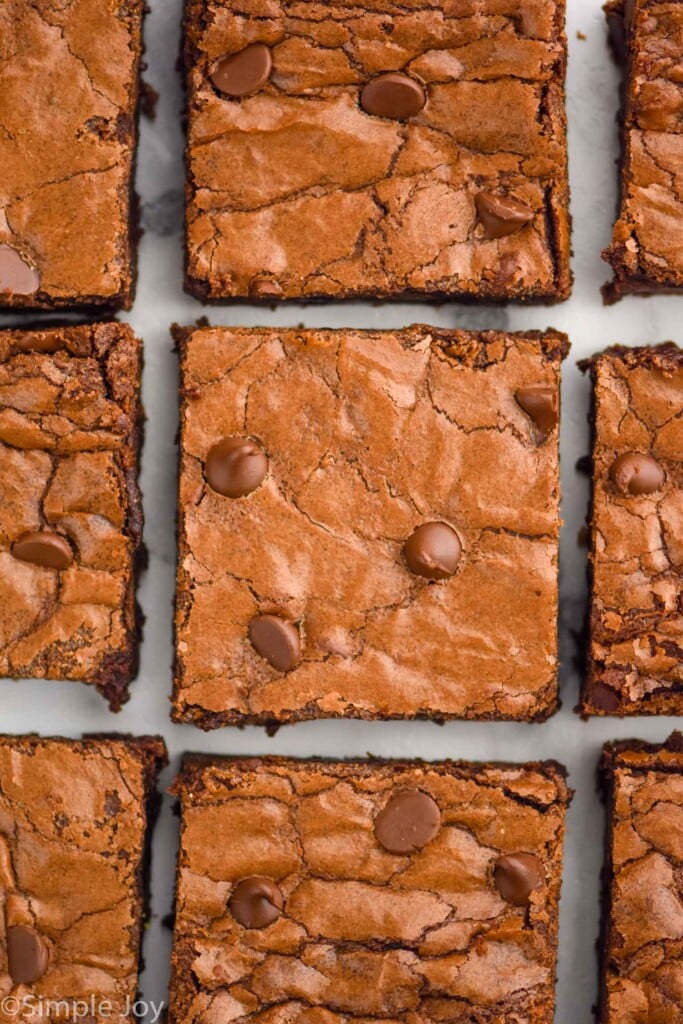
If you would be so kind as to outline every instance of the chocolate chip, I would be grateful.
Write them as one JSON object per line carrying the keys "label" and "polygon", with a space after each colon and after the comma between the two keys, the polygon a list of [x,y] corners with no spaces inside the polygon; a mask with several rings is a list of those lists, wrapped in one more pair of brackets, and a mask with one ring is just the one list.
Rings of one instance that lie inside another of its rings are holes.
{"label": "chocolate chip", "polygon": [[441,522],[430,522],[418,526],[406,541],[403,550],[404,559],[411,572],[428,579],[442,580],[454,575],[460,560],[462,547],[458,536],[450,526]]}
{"label": "chocolate chip", "polygon": [[9,245],[0,244],[0,292],[7,292],[19,295],[29,295],[38,291],[40,284],[40,276],[37,270],[28,265],[17,251]]}
{"label": "chocolate chip", "polygon": [[543,387],[528,387],[518,389],[515,393],[515,398],[518,404],[533,421],[545,439],[557,425],[559,417],[559,410],[558,393],[556,389]]}
{"label": "chocolate chip", "polygon": [[67,568],[73,560],[73,552],[68,542],[61,536],[55,533],[47,531],[40,531],[25,535],[13,543],[11,550],[12,555],[17,559],[37,565],[43,568],[62,570]]}
{"label": "chocolate chip", "polygon": [[620,698],[618,693],[610,686],[600,681],[596,681],[590,688],[589,693],[589,702],[594,708],[608,713],[612,713],[618,710],[620,706]]}
{"label": "chocolate chip", "polygon": [[44,940],[33,927],[24,925],[18,925],[7,928],[7,953],[9,973],[14,984],[31,984],[43,976],[48,967],[49,957],[48,947]]}
{"label": "chocolate chip", "polygon": [[284,291],[276,279],[265,277],[254,277],[249,284],[249,296],[256,298],[276,299],[282,297]]}
{"label": "chocolate chip", "polygon": [[617,457],[610,468],[610,478],[615,485],[622,493],[629,494],[634,496],[653,493],[660,489],[664,482],[664,471],[657,461],[650,455],[638,452],[627,452]]}
{"label": "chocolate chip", "polygon": [[500,895],[505,901],[516,906],[527,906],[531,893],[543,883],[544,877],[542,865],[538,858],[532,854],[522,852],[501,856],[494,863],[494,881]]}
{"label": "chocolate chip", "polygon": [[246,928],[251,929],[259,929],[267,927],[280,917],[284,904],[284,899],[277,885],[268,878],[260,876],[254,876],[242,880],[235,886],[229,901],[229,908],[236,920]]}
{"label": "chocolate chip", "polygon": [[226,95],[239,98],[259,91],[269,80],[272,69],[272,54],[270,48],[262,43],[254,43],[236,53],[228,55],[220,61],[211,74],[211,81],[218,90]]}
{"label": "chocolate chip", "polygon": [[479,218],[484,228],[484,235],[490,239],[497,239],[515,233],[534,219],[534,212],[527,205],[512,197],[496,195],[486,191],[481,191],[475,197],[475,204]]}
{"label": "chocolate chip", "polygon": [[380,75],[366,84],[361,93],[360,103],[365,112],[372,115],[397,120],[406,120],[420,112],[426,102],[426,94],[422,84],[404,74],[392,72]]}
{"label": "chocolate chip", "polygon": [[248,627],[249,638],[256,652],[275,668],[282,672],[286,672],[293,668],[301,659],[301,644],[299,632],[295,624],[279,616],[270,614],[265,614],[252,617]]}
{"label": "chocolate chip", "polygon": [[258,488],[265,477],[268,466],[266,455],[256,443],[248,438],[232,436],[223,439],[211,448],[205,462],[205,477],[211,489],[224,496],[234,498],[246,496]]}
{"label": "chocolate chip", "polygon": [[418,790],[403,790],[393,795],[374,821],[374,829],[377,840],[389,852],[397,854],[409,854],[422,848],[436,836],[440,828],[441,816],[439,808],[435,801],[427,794]]}

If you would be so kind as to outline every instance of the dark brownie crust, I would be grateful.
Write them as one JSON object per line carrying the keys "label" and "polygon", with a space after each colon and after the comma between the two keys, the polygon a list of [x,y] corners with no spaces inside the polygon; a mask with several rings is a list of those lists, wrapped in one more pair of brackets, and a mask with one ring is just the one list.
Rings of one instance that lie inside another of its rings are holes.
{"label": "dark brownie crust", "polygon": [[[403,331],[372,332],[215,328],[177,330],[182,374],[174,718],[210,729],[224,724],[275,724],[322,717],[544,719],[557,708],[557,554],[559,523],[558,422],[560,365],[569,345],[557,332],[518,334],[453,332],[418,325]],[[255,475],[248,488],[230,496],[224,472],[232,457],[223,447],[243,444],[243,462]]]}
{"label": "dark brownie crust", "polygon": [[679,171],[683,163],[683,77],[681,70],[683,59],[683,5],[677,0],[614,0],[604,7],[610,24],[614,51],[624,66],[625,81],[622,115],[622,149],[620,203],[611,245],[603,251],[603,257],[613,268],[615,278],[602,289],[605,301],[610,304],[628,293],[648,294],[679,291],[683,286],[683,198]]}
{"label": "dark brownie crust", "polygon": [[570,292],[568,190],[564,96],[566,51],[564,0],[485,0],[476,4],[440,0],[430,5],[381,0],[346,3],[312,0],[255,0],[243,11],[225,0],[185,0],[185,62],[188,99],[186,289],[203,301],[248,300],[434,297],[540,300],[563,300]]}
{"label": "dark brownie crust", "polygon": [[70,679],[94,684],[115,711],[128,699],[128,686],[137,671],[140,620],[135,598],[136,578],[141,564],[143,515],[137,479],[142,423],[140,392],[142,346],[126,324],[106,323],[84,326],[0,331],[0,473],[3,495],[0,511],[0,670],[1,676]]}
{"label": "dark brownie crust", "polygon": [[647,1024],[683,1024],[683,911],[681,901],[681,875],[683,827],[683,735],[675,733],[661,746],[628,740],[605,746],[599,772],[607,805],[606,859],[603,877],[603,925],[601,945],[599,1024],[624,1024],[631,1021]]}
{"label": "dark brownie crust", "polygon": [[586,668],[580,710],[585,714],[683,714],[683,609],[680,602],[683,579],[683,547],[681,536],[683,510],[683,351],[671,343],[658,346],[628,349],[616,346],[581,364],[591,377],[593,388],[592,506],[589,523],[591,538],[589,561],[591,585]]}
{"label": "dark brownie crust", "polygon": [[144,0],[91,0],[87,3],[50,4],[40,0],[6,0],[0,7],[0,146],[0,205],[6,214],[0,221],[0,307],[52,309],[66,307],[130,308],[134,294],[137,233],[137,205],[133,192]]}
{"label": "dark brownie crust", "polygon": [[[0,741],[0,881],[3,896],[0,917],[0,976],[3,995],[20,999],[31,997],[46,1012],[47,1001],[64,1000],[68,1003],[93,1000],[96,1019],[136,1020],[131,1008],[137,994],[142,933],[147,907],[149,844],[158,802],[155,779],[167,760],[164,743],[160,737],[92,736],[79,740],[1,736]],[[112,1005],[98,1014],[98,1005],[107,1001]]]}
{"label": "dark brownie crust", "polygon": [[562,767],[550,762],[518,765],[360,761],[339,762],[188,757],[172,790],[181,801],[181,827],[170,1001],[170,1024],[190,1024],[231,1014],[248,1021],[322,1020],[334,1024],[356,1019],[436,1022],[475,1021],[490,1024],[551,1024],[553,1018],[559,896],[565,811],[570,798]]}

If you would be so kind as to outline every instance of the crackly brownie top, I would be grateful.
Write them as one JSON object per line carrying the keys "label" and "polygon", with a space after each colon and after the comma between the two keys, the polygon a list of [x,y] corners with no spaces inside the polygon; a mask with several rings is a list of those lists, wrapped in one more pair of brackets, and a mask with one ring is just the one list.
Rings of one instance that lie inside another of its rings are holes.
{"label": "crackly brownie top", "polygon": [[569,288],[566,156],[563,99],[565,48],[562,0],[486,0],[482,2],[359,0],[344,3],[315,0],[255,0],[238,8],[225,0],[188,0],[186,10],[186,58],[189,92],[189,138],[188,279],[192,291],[209,298],[250,295],[259,298],[420,292],[504,296],[527,295],[565,297]]}
{"label": "crackly brownie top", "polygon": [[594,488],[592,526],[593,599],[591,621],[592,676],[586,694],[587,710],[615,711],[640,702],[656,705],[652,710],[682,712],[681,689],[683,682],[683,614],[680,603],[683,571],[683,352],[671,343],[660,347],[609,350],[589,363],[595,390]]}
{"label": "crackly brownie top", "polygon": [[182,799],[182,833],[176,909],[172,1009],[174,1020],[189,1022],[239,1017],[278,1022],[295,1019],[335,1022],[388,1017],[396,1021],[464,1019],[472,1011],[494,1024],[513,1019],[523,1024],[549,1024],[552,1020],[562,832],[568,793],[561,771],[554,765],[492,766],[362,762],[299,762],[275,759],[216,762],[190,758],[174,790]]}
{"label": "crackly brownie top", "polygon": [[681,975],[681,941],[683,937],[683,905],[680,880],[683,857],[683,736],[675,733],[663,747],[626,742],[607,747],[605,762],[610,782],[612,811],[610,845],[610,921],[606,944],[602,1024],[621,1024],[636,1020],[645,1024],[683,1024],[683,981]]}
{"label": "crackly brownie top", "polygon": [[[136,997],[139,941],[143,913],[140,869],[146,830],[146,796],[157,766],[164,758],[162,742],[150,739],[130,743],[113,740],[60,741],[35,738],[1,737],[0,742],[0,994],[40,1000],[86,999],[91,995],[111,1003],[112,1011],[101,1018],[119,1020],[126,1016],[126,1000]],[[43,1020],[59,1016],[45,1004]]]}
{"label": "crackly brownie top", "polygon": [[128,294],[132,285],[129,246],[129,188],[141,37],[142,0],[90,0],[86,3],[52,3],[47,0],[5,0],[0,6],[0,294],[0,304],[37,305],[107,302]]}
{"label": "crackly brownie top", "polygon": [[[634,0],[625,26],[627,45],[627,73],[624,135],[625,153],[620,217],[615,226],[613,242],[606,255],[614,265],[618,277],[635,277],[662,286],[683,287],[683,182],[680,175],[683,162],[683,5],[675,0]],[[612,17],[624,17],[623,11],[613,4],[610,8]]]}
{"label": "crackly brownie top", "polygon": [[[110,673],[125,672],[133,633],[132,578],[134,552],[140,540],[141,518],[136,482],[140,346],[127,325],[105,324],[91,326],[0,332],[0,479],[3,485],[0,506],[0,674],[14,676],[48,676],[101,681],[106,686]],[[114,690],[107,694],[115,705],[122,698],[113,679]]]}
{"label": "crackly brownie top", "polygon": [[185,717],[249,717],[263,720],[344,714],[537,717],[554,709],[556,697],[556,616],[558,509],[558,382],[567,339],[557,333],[518,335],[440,331],[418,326],[401,332],[314,331],[210,328],[188,331],[181,339],[182,384],[176,707]]}

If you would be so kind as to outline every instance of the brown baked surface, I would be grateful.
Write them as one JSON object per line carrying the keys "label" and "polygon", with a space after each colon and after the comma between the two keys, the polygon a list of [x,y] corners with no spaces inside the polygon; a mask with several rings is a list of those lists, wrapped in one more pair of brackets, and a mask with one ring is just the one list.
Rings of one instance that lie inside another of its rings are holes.
{"label": "brown baked surface", "polygon": [[[480,1021],[493,1024],[552,1024],[564,816],[569,797],[562,768],[552,763],[513,766],[452,763],[296,761],[276,758],[241,760],[189,757],[173,790],[181,799],[181,827],[169,1022],[179,1024],[236,1018],[270,1024],[294,1020],[338,1024],[351,1020],[413,1022]],[[417,790],[420,800],[436,801],[441,822],[432,840],[412,853],[390,854],[377,838],[378,818],[396,794]],[[284,903],[280,917],[265,927],[245,927],[232,912],[236,883],[256,875],[276,884]],[[500,896],[494,876],[499,857],[525,852],[539,868],[538,884],[524,905],[513,905]]]}
{"label": "brown baked surface", "polygon": [[[36,1016],[42,1004],[43,1020],[61,1019],[53,1001],[83,1001],[88,1006],[88,1021],[135,1021],[128,1002],[134,1003],[137,990],[142,930],[146,911],[148,846],[158,799],[155,787],[156,775],[167,760],[163,741],[158,737],[88,737],[83,741],[0,736],[0,990],[3,996],[27,1001]],[[12,957],[11,949],[18,930],[33,936],[33,955]],[[43,965],[33,983],[22,983],[16,969],[34,966],[42,957]],[[8,1010],[4,1020],[21,1019]],[[107,1000],[111,1008],[96,1009]],[[63,1006],[61,1020],[69,1017]]]}
{"label": "brown baked surface", "polygon": [[0,218],[0,307],[53,308],[75,306],[131,308],[135,277],[136,215],[132,196],[144,0],[80,0],[68,3],[51,3],[46,0],[4,0],[0,9],[0,206],[5,215]]}
{"label": "brown baked surface", "polygon": [[603,253],[604,259],[612,265],[615,279],[602,290],[606,301],[612,302],[631,292],[646,294],[681,289],[683,282],[683,103],[683,6],[678,0],[635,0],[627,5],[618,0],[605,7],[615,35],[624,42],[615,48],[624,65],[625,80],[622,119],[622,154],[620,206],[611,244]]}
{"label": "brown baked surface", "polygon": [[[139,396],[142,347],[126,324],[109,323],[75,327],[0,331],[0,477],[3,486],[0,507],[0,676],[76,679],[97,686],[115,711],[128,699],[128,684],[137,672],[138,624],[135,599],[135,583],[141,555],[142,511],[137,481],[142,415]],[[71,563],[62,571],[16,558],[14,544],[39,530],[71,551]]]}
{"label": "brown baked surface", "polygon": [[599,1024],[683,1024],[683,909],[681,901],[681,864],[683,844],[683,735],[675,732],[664,745],[658,746],[632,741],[606,745],[600,769],[608,806],[606,866],[604,874],[604,909]]}
{"label": "brown baked surface", "polygon": [[[207,727],[248,722],[266,724],[320,717],[544,719],[557,708],[557,564],[559,484],[557,426],[545,437],[514,397],[518,388],[544,386],[557,401],[560,365],[568,347],[565,336],[555,332],[518,334],[452,332],[417,325],[403,331],[383,332],[208,328],[178,330],[182,390],[174,719]],[[268,459],[268,473],[261,486],[243,498],[223,497],[205,481],[207,455],[218,441],[237,434],[253,440]],[[418,524],[445,522],[458,534],[463,550],[455,575],[436,583],[408,571],[401,549]],[[281,615],[302,649],[298,665],[281,672],[256,651],[247,634],[256,614]]]}
{"label": "brown baked surface", "polygon": [[[683,608],[680,603],[683,580],[683,351],[670,343],[659,346],[628,349],[615,346],[581,365],[590,372],[593,384],[593,486],[590,559],[592,581],[586,670],[580,709],[586,714],[683,714]],[[634,494],[620,492],[610,475],[616,458],[634,452],[653,458],[665,476],[661,487],[652,493]]]}
{"label": "brown baked surface", "polygon": [[[253,0],[242,10],[225,0],[185,0],[185,57],[188,98],[186,286],[202,300],[250,299],[444,296],[498,299],[565,299],[570,292],[568,194],[564,92],[566,49],[563,0],[483,0],[479,3],[358,0],[348,3],[313,0]],[[242,99],[224,95],[211,81],[220,60],[256,43],[269,46],[274,68],[264,86]],[[418,91],[426,91],[426,103],[415,115],[403,120],[367,113],[359,100],[365,86],[386,72],[406,74]],[[524,203],[531,221],[503,238],[486,238],[474,201],[480,191]]]}

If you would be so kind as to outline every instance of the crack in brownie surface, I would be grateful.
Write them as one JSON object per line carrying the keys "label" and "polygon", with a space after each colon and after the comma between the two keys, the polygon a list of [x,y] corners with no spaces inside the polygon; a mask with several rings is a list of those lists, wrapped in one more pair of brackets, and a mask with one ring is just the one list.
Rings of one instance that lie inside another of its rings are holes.
{"label": "crack in brownie surface", "polygon": [[139,397],[142,348],[128,326],[115,323],[76,327],[0,331],[0,469],[3,497],[0,507],[0,675],[15,677],[67,678],[95,684],[116,711],[128,697],[128,685],[137,670],[138,619],[135,601],[135,584],[141,556],[142,514],[137,478],[142,416]]}
{"label": "crack in brownie surface", "polygon": [[0,305],[54,308],[74,305],[131,307],[134,284],[135,215],[131,207],[142,27],[143,0],[90,0],[55,4],[44,0],[6,0],[0,7],[0,160],[3,170],[0,182]]}
{"label": "crack in brownie surface", "polygon": [[217,759],[188,757],[174,791],[181,799],[181,845],[178,868],[170,1011],[171,1024],[238,1019],[268,1023],[349,1024],[353,1021],[452,1022],[552,1024],[559,895],[565,810],[570,797],[561,767],[553,763],[522,765],[419,764],[408,762],[300,762],[283,759]]}
{"label": "crack in brownie surface", "polygon": [[327,716],[543,719],[557,708],[557,595],[559,371],[568,346],[564,335],[448,332],[416,326],[400,332],[318,331],[214,328],[177,330],[181,357],[182,391],[174,717],[206,727],[250,721],[264,724]]}
{"label": "crack in brownie surface", "polygon": [[683,838],[683,735],[675,732],[662,747],[630,740],[606,745],[600,770],[608,801],[607,844],[603,925],[600,1024],[683,1024],[683,892],[681,886]]}
{"label": "crack in brownie surface", "polygon": [[593,384],[593,485],[590,562],[592,579],[588,659],[581,708],[587,714],[679,714],[683,712],[683,545],[680,534],[683,521],[683,352],[671,343],[660,346],[629,349],[614,347],[581,365],[590,372]]}
{"label": "crack in brownie surface", "polygon": [[243,10],[221,0],[186,0],[185,53],[188,90],[187,286],[199,298],[219,300],[234,297],[257,299],[421,295],[564,299],[570,290],[568,202],[564,102],[564,4],[559,0],[421,4],[374,0],[342,4],[300,0],[259,0]]}
{"label": "crack in brownie surface", "polygon": [[603,289],[606,302],[612,302],[631,292],[646,294],[683,288],[683,104],[683,4],[664,0],[636,0],[628,5],[622,0],[612,0],[605,8],[615,36],[617,56],[625,65],[625,90],[622,130],[623,159],[619,216],[614,228],[612,244],[602,254],[614,271],[614,280]]}

